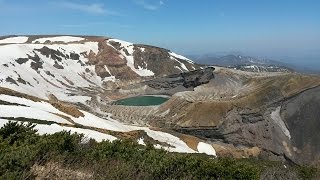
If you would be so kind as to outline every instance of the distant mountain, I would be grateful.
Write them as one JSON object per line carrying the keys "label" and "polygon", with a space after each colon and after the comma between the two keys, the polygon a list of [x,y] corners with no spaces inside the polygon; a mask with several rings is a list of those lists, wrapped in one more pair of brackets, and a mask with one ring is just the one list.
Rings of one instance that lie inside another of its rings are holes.
{"label": "distant mountain", "polygon": [[311,74],[320,74],[320,56],[312,56],[304,55],[306,56],[294,57],[279,57],[280,60],[281,58],[281,62],[285,62],[286,63],[291,64],[295,67],[297,71],[304,73]]}
{"label": "distant mountain", "polygon": [[200,64],[213,65],[228,67],[242,70],[246,71],[261,72],[277,72],[281,71],[284,72],[293,71],[305,74],[320,74],[320,68],[318,71],[316,66],[312,68],[303,63],[302,64],[303,60],[299,60],[299,64],[296,59],[292,59],[296,61],[290,61],[291,58],[289,58],[278,60],[274,60],[263,58],[258,58],[244,55],[240,52],[235,52],[228,55],[223,55],[223,53],[210,54],[202,55],[188,55],[189,58]]}
{"label": "distant mountain", "polygon": [[207,55],[203,56],[193,56],[192,58],[200,64],[213,65],[222,66],[240,70],[254,72],[290,72],[294,71],[294,69],[291,65],[277,61],[266,59],[262,59],[249,56],[235,55],[228,55],[219,57]]}

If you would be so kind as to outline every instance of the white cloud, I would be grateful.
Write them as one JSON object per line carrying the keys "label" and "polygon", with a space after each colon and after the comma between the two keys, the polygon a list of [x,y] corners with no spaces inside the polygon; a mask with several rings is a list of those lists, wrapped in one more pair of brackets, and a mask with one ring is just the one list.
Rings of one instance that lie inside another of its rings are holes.
{"label": "white cloud", "polygon": [[89,4],[84,4],[69,2],[60,2],[58,5],[65,8],[73,10],[76,10],[92,14],[102,14],[115,15],[119,15],[118,13],[114,11],[110,11],[105,8],[104,9],[104,4],[99,4],[95,3]]}
{"label": "white cloud", "polygon": [[158,9],[165,4],[164,1],[160,0],[161,1],[155,0],[157,1],[153,0],[134,0],[135,3],[141,6],[145,9],[150,10],[156,10]]}

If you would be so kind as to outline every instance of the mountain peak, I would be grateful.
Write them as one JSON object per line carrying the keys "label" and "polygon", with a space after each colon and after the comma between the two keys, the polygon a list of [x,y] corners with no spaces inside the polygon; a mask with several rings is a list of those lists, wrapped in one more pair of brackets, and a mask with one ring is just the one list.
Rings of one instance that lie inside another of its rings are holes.
{"label": "mountain peak", "polygon": [[[46,98],[48,94],[54,94],[60,99],[75,101],[75,97],[68,98],[68,94],[80,88],[98,87],[103,88],[106,84],[115,85],[126,81],[130,82],[148,78],[190,71],[200,67],[190,60],[180,55],[174,53],[168,50],[156,47],[136,44],[116,39],[97,36],[43,35],[29,35],[27,36],[8,36],[0,37],[0,53],[2,58],[0,66],[0,78],[1,86],[11,88],[28,94],[37,95],[42,98]],[[77,98],[79,102],[84,101],[88,98],[82,95]]]}

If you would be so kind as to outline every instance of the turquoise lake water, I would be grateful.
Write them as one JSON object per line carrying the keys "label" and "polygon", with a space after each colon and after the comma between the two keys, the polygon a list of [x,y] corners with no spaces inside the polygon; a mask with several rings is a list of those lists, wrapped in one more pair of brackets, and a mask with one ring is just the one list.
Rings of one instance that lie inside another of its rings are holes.
{"label": "turquoise lake water", "polygon": [[113,104],[119,105],[132,106],[150,106],[159,105],[167,101],[170,98],[155,96],[135,96],[137,97],[132,97],[124,99],[119,100],[114,102]]}

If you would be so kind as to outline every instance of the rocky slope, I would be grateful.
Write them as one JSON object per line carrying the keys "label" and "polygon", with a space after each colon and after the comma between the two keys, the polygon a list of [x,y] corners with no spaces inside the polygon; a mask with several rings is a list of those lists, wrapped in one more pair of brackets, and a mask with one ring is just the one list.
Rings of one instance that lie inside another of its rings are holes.
{"label": "rocky slope", "polygon": [[98,95],[105,89],[110,89],[118,85],[130,83],[152,78],[176,73],[185,72],[199,68],[199,66],[195,64],[190,60],[165,49],[150,46],[134,44],[120,40],[101,37],[91,37],[85,36],[81,37],[67,36],[18,36],[16,37],[1,37],[0,40],[0,78],[1,86],[10,88],[17,91],[47,99],[49,94],[53,94],[59,99],[67,101],[84,103],[86,100],[90,100],[91,96]]}
{"label": "rocky slope", "polygon": [[215,71],[215,78],[208,83],[195,89],[195,91],[178,93],[160,108],[164,112],[169,112],[166,116],[150,119],[150,123],[156,126],[163,127],[209,140],[215,143],[222,143],[231,144],[235,146],[254,147],[259,147],[265,152],[260,155],[273,159],[287,159],[299,164],[319,164],[319,153],[316,129],[318,128],[318,111],[316,110],[319,106],[318,96],[319,97],[320,78],[289,73],[269,73],[265,74],[257,73],[246,73],[239,71],[222,68]]}

